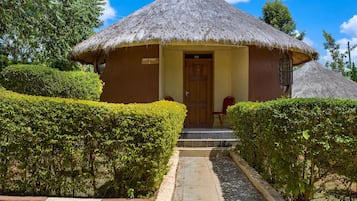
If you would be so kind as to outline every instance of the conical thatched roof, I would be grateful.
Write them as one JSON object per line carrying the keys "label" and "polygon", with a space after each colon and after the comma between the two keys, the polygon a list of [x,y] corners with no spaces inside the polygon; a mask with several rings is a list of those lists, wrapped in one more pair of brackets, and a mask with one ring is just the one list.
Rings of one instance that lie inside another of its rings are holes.
{"label": "conical thatched roof", "polygon": [[340,74],[332,71],[326,68],[316,61],[312,61],[305,64],[300,68],[294,71],[293,75],[292,98],[311,98],[315,97],[320,98],[344,98],[357,99],[357,83],[348,79],[344,77]]}
{"label": "conical thatched roof", "polygon": [[140,45],[159,44],[168,45],[173,44],[221,45],[254,45],[271,48],[278,48],[284,50],[291,50],[293,54],[294,65],[311,60],[312,57],[317,55],[316,51],[312,48],[304,43],[277,30],[258,19],[237,9],[223,0],[156,0],[156,1],[135,12],[108,28],[96,34],[74,47],[71,55],[72,59],[90,63],[94,61],[94,55],[99,55],[105,52],[116,48]]}

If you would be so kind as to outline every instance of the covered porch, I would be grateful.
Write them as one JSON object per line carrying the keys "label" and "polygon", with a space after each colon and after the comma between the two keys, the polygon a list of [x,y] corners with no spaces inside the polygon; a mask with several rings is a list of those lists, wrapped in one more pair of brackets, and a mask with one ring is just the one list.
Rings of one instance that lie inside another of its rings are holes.
{"label": "covered porch", "polygon": [[236,102],[243,101],[261,101],[279,98],[284,94],[279,83],[279,62],[280,54],[278,50],[269,50],[252,46],[233,46],[225,45],[193,44],[185,43],[177,44],[150,45],[120,48],[109,53],[105,59],[105,68],[101,74],[101,78],[105,83],[100,101],[119,103],[143,103],[155,101],[170,97],[175,101],[183,103],[188,107],[188,116],[184,127],[195,128],[221,127],[217,117],[212,113],[221,111],[224,98],[228,96],[234,97]]}

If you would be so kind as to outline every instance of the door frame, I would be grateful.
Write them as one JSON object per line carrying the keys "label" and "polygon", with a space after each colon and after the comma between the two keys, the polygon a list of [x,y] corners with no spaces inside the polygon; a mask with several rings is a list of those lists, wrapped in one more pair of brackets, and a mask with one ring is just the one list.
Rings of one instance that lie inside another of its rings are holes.
{"label": "door frame", "polygon": [[[209,119],[207,123],[208,123],[208,127],[212,127],[213,120],[213,116],[212,114],[214,106],[214,52],[210,51],[186,51],[188,52],[183,52],[183,97],[183,102],[186,106],[186,86],[187,81],[186,78],[186,61],[189,60],[196,60],[194,59],[201,60],[210,60],[210,64],[211,68],[209,72],[208,85],[210,91],[208,97],[209,95],[207,102],[208,103],[207,110],[207,119]],[[196,57],[190,58],[186,58],[186,55],[210,55],[209,58],[194,58]],[[191,127],[192,126],[188,125],[185,121],[185,126]],[[186,114],[189,115],[189,114],[190,113]]]}

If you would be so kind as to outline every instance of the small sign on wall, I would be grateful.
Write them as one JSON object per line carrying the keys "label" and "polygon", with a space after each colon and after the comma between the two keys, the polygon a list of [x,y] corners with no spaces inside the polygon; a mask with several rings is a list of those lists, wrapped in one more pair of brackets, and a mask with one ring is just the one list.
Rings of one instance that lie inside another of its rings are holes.
{"label": "small sign on wall", "polygon": [[142,58],[141,64],[153,65],[154,64],[159,64],[159,58]]}

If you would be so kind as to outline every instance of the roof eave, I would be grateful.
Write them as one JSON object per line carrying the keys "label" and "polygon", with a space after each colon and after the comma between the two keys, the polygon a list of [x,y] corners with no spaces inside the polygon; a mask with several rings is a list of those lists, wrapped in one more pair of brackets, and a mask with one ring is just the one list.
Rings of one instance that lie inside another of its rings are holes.
{"label": "roof eave", "polygon": [[251,42],[245,41],[241,42],[223,41],[225,40],[217,41],[212,40],[204,41],[186,41],[182,40],[172,41],[149,40],[147,41],[143,41],[128,43],[122,43],[112,47],[102,48],[100,47],[96,48],[78,49],[78,46],[75,47],[70,54],[70,59],[84,63],[89,64],[93,63],[95,59],[99,56],[104,56],[109,52],[115,49],[129,47],[141,46],[146,45],[158,45],[183,46],[185,45],[190,46],[194,45],[207,46],[225,46],[231,47],[254,46],[263,47],[271,49],[280,49],[283,51],[291,51],[293,55],[293,65],[299,65],[304,63],[318,58],[318,54],[312,47],[310,51],[306,50],[301,50],[297,48],[291,47],[285,47],[277,45],[273,46],[268,46],[268,44],[263,44],[256,42]]}

